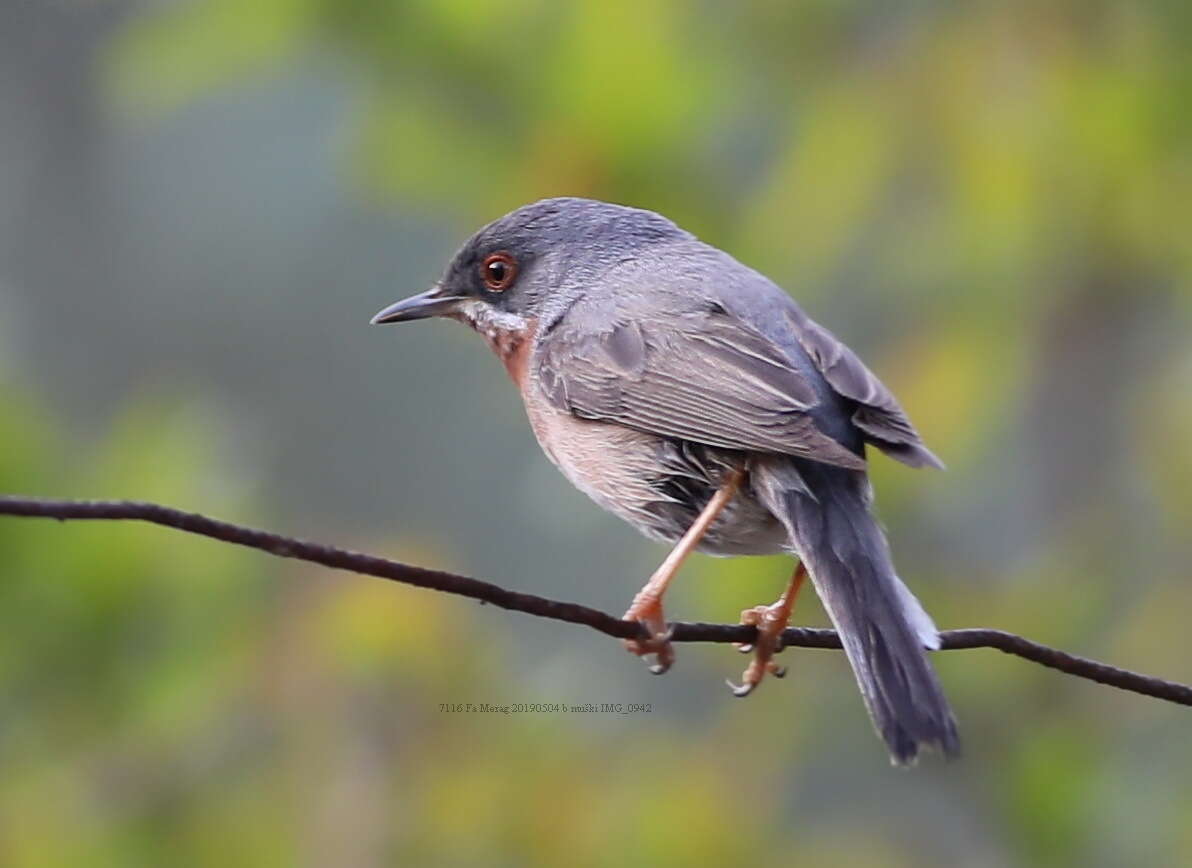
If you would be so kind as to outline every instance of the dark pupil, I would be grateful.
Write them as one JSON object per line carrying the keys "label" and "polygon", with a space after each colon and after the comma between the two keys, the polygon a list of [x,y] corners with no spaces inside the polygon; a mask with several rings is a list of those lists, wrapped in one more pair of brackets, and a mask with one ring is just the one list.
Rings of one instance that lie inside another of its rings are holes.
{"label": "dark pupil", "polygon": [[495,284],[500,284],[505,281],[507,274],[507,266],[502,262],[498,261],[489,264],[488,270],[490,281]]}

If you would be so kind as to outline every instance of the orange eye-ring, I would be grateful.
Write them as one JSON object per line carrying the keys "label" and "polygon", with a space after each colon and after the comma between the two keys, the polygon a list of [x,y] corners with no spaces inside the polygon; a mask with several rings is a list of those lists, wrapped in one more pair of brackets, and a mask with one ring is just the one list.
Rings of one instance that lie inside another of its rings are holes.
{"label": "orange eye-ring", "polygon": [[511,255],[505,252],[498,252],[490,255],[482,262],[480,269],[481,277],[487,290],[497,292],[502,292],[511,286],[517,276],[517,263]]}

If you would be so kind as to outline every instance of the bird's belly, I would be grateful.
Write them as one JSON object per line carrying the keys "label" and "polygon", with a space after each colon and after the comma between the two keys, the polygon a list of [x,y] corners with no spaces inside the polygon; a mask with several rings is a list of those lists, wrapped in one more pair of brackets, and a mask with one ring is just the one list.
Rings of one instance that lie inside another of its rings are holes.
{"label": "bird's belly", "polygon": [[[742,454],[685,444],[681,444],[616,424],[582,420],[527,395],[527,413],[536,436],[545,453],[569,481],[605,509],[623,519],[649,538],[674,543],[686,532],[728,472],[746,458]],[[779,522],[756,498],[746,482],[700,541],[699,550],[715,555],[775,554],[786,549],[788,536]]]}

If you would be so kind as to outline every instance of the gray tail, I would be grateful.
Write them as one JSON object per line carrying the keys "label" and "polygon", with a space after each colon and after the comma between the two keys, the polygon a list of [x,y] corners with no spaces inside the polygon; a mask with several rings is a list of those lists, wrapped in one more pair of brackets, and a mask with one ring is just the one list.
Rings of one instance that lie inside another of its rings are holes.
{"label": "gray tail", "polygon": [[767,507],[786,524],[794,549],[808,569],[814,585],[841,638],[871,718],[897,764],[911,764],[923,747],[932,747],[951,757],[960,751],[955,720],[924,648],[939,648],[938,631],[918,602],[896,575],[886,539],[870,509],[870,486],[864,473],[797,459],[755,468],[754,485]]}

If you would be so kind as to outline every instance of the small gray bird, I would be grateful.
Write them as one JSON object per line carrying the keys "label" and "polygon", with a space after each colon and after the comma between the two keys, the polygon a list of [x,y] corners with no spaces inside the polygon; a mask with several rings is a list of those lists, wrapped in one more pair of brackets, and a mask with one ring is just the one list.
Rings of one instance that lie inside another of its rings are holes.
{"label": "small gray bird", "polygon": [[373,318],[375,324],[443,316],[462,321],[484,336],[521,392],[532,428],[545,453],[574,485],[650,538],[676,544],[624,616],[645,624],[652,638],[625,643],[633,653],[657,655],[653,671],[662,672],[674,661],[662,608],[663,593],[687,554],[695,548],[714,555],[793,553],[799,563],[780,601],[743,612],[742,620],[759,628],[753,659],[736,694],[747,695],[768,673],[784,674],[772,659],[806,571],[838,631],[871,718],[897,764],[911,763],[924,746],[955,755],[959,744],[954,718],[923,650],[939,648],[939,632],[896,573],[884,534],[871,511],[872,493],[866,470],[867,444],[913,467],[943,467],[922,441],[893,395],[842,342],[812,320],[775,283],[655,213],[586,199],[556,197],[525,206],[485,226],[464,244],[432,289],[387,307]]}

